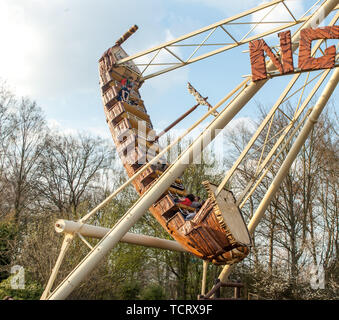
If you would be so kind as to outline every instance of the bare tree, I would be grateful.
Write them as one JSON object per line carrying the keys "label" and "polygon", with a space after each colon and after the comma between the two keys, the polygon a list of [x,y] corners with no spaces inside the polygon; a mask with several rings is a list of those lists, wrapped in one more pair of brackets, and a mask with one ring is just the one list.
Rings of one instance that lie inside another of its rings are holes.
{"label": "bare tree", "polygon": [[14,129],[10,122],[10,113],[9,111],[14,102],[14,98],[12,93],[7,88],[6,84],[1,82],[0,85],[0,196],[2,200],[0,203],[0,218],[1,218],[8,214],[10,210],[10,205],[8,201],[9,186],[7,182],[5,173],[6,169],[6,165],[7,153],[9,145],[9,137]]}
{"label": "bare tree", "polygon": [[[262,294],[275,292],[277,297],[291,298],[302,297],[314,297],[309,288],[309,271],[312,266],[324,265],[327,279],[336,284],[338,280],[338,171],[338,141],[333,116],[331,110],[331,117],[325,111],[302,149],[268,208],[266,214],[256,230],[254,240],[254,246],[251,256],[241,264],[248,267],[254,262],[252,269],[255,287],[259,288],[262,280]],[[254,208],[259,204],[290,149],[294,140],[294,137],[284,150],[279,149],[281,153],[267,175],[258,186],[243,208],[246,217],[251,217]],[[232,180],[232,189],[239,196],[250,182],[255,171],[260,154],[259,152],[250,151],[236,172]],[[265,158],[277,139],[274,135],[282,130],[289,123],[286,116],[293,117],[294,112],[291,105],[286,104],[282,113],[276,114],[271,126],[271,138],[267,140],[267,146],[261,158]],[[239,154],[249,139],[248,131],[242,127],[237,127],[228,136],[229,149],[231,154],[229,166]],[[265,128],[256,145],[253,149],[258,149],[266,140],[267,128]],[[261,107],[262,114],[260,120],[266,116],[266,111]],[[329,297],[332,293],[332,289],[327,291]],[[271,280],[272,288],[267,288]],[[273,288],[276,283],[276,289]]]}
{"label": "bare tree", "polygon": [[11,106],[10,119],[10,123],[11,131],[8,137],[8,145],[6,151],[6,156],[4,160],[4,164],[6,168],[5,173],[5,180],[9,188],[9,193],[7,197],[10,200],[15,222],[18,225],[25,221],[25,209],[30,208],[36,195],[34,191],[38,175],[38,170],[37,163],[42,151],[41,144],[46,130],[45,121],[40,108],[33,102],[25,98]]}
{"label": "bare tree", "polygon": [[64,136],[55,134],[49,134],[44,143],[41,158],[39,164],[39,174],[37,188],[40,194],[41,205],[55,210],[69,218],[77,218],[78,214],[77,210],[81,202],[86,198],[90,198],[90,193],[100,186],[100,174],[103,174],[103,170],[108,170],[112,166],[113,155],[108,145],[101,138],[94,138],[79,134],[77,137],[73,136]]}

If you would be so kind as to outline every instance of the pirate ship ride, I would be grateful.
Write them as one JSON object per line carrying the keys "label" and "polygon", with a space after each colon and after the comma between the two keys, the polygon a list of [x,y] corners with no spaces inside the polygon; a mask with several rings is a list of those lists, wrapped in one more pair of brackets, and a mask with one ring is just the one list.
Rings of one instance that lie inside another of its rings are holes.
{"label": "pirate ship ride", "polygon": [[[149,209],[151,213],[166,231],[188,251],[198,257],[217,265],[232,264],[240,261],[248,255],[251,242],[250,237],[241,212],[232,193],[223,189],[216,198],[215,193],[216,187],[207,181],[203,183],[208,193],[208,198],[192,220],[184,220],[187,214],[195,211],[196,209],[173,201],[177,197],[187,196],[187,192],[179,176],[169,188]],[[143,166],[160,152],[157,136],[153,129],[153,125],[142,100],[139,91],[140,86],[143,82],[141,73],[132,60],[117,66],[116,62],[128,56],[121,46],[124,41],[138,29],[136,25],[129,30],[110,48],[103,54],[99,61],[100,84],[103,104],[107,122],[118,153],[129,177],[138,172]],[[152,186],[155,181],[161,176],[166,168],[165,160],[162,158],[160,165],[152,165],[141,173],[132,183],[140,196]],[[121,81],[125,78],[132,78],[135,83],[139,83],[139,88],[135,87],[131,90],[128,102],[124,101],[118,101],[117,97],[121,88]]]}

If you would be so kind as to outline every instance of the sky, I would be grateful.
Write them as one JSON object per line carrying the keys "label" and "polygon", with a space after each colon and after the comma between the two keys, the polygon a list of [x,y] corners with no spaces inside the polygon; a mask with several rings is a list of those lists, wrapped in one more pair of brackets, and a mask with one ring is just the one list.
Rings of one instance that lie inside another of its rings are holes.
{"label": "sky", "polygon": [[[126,52],[131,55],[247,10],[268,1],[254,0],[222,1],[218,0],[135,0],[126,1],[112,0],[0,0],[0,78],[6,81],[17,94],[27,96],[36,101],[43,111],[50,125],[63,131],[73,133],[81,131],[109,138],[110,134],[105,120],[99,87],[98,60],[106,49],[113,45],[116,40],[135,23],[140,29],[122,45]],[[205,96],[209,96],[209,102],[214,105],[243,80],[242,76],[250,74],[249,52],[242,52],[248,49],[248,44],[146,81],[140,91],[155,128],[161,130],[195,104],[195,100],[188,92],[186,87],[188,81]],[[261,102],[268,107],[274,103],[291,76],[276,78],[242,110],[233,123],[233,127],[237,122],[255,120],[258,114],[256,103]],[[300,17],[316,0],[288,0],[288,4]],[[203,115],[206,109],[199,106],[199,110],[182,122],[177,128],[183,130]],[[269,45],[278,45],[278,38],[276,34],[265,38]],[[283,18],[280,11],[275,11],[272,16]],[[338,97],[337,90],[334,98]],[[234,28],[235,33],[240,31]]]}

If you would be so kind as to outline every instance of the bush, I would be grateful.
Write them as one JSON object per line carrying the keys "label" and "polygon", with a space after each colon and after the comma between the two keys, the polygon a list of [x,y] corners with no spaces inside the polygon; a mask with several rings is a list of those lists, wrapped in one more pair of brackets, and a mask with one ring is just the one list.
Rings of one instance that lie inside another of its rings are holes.
{"label": "bush", "polygon": [[25,289],[12,289],[11,286],[11,280],[14,276],[10,276],[10,277],[0,282],[0,300],[4,299],[7,295],[11,297],[15,300],[39,300],[42,294],[43,290],[42,286],[36,282],[31,281],[26,281],[25,285]]}
{"label": "bush", "polygon": [[162,287],[158,285],[154,284],[147,287],[143,290],[141,297],[142,300],[163,300],[165,299],[165,295]]}
{"label": "bush", "polygon": [[17,233],[17,231],[15,225],[11,223],[5,222],[0,222],[0,281],[4,280],[10,276],[9,272],[6,270],[9,266],[11,263],[11,242],[13,242]]}
{"label": "bush", "polygon": [[127,300],[137,300],[140,293],[140,284],[137,282],[131,282],[123,285],[122,289],[121,294],[122,299]]}

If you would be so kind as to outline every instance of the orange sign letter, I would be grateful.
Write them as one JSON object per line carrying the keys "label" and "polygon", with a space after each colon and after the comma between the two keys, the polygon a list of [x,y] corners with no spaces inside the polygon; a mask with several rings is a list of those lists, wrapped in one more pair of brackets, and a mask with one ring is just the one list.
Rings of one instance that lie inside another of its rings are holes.
{"label": "orange sign letter", "polygon": [[300,37],[299,52],[299,56],[298,67],[302,70],[316,70],[320,69],[333,68],[335,64],[335,60],[336,50],[335,46],[328,47],[325,51],[324,56],[317,58],[311,57],[311,44],[313,40],[322,39],[339,39],[339,26],[333,26],[329,27],[326,27],[314,29],[309,28],[307,29],[301,30]]}
{"label": "orange sign letter", "polygon": [[293,62],[291,42],[291,35],[290,31],[286,31],[278,34],[280,38],[280,43],[282,55],[282,61],[281,63],[279,57],[277,57],[263,39],[256,40],[249,42],[250,54],[251,65],[252,71],[252,80],[255,81],[265,79],[267,78],[266,66],[264,52],[267,54],[281,74],[287,73],[293,71]]}

